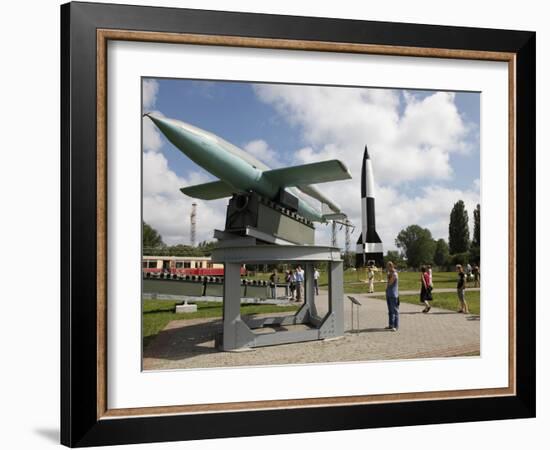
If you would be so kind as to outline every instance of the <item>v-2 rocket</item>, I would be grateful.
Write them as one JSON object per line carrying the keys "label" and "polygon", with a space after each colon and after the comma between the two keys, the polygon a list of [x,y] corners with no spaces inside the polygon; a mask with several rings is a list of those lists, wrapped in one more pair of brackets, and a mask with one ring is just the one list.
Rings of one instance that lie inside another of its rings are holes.
{"label": "v-2 rocket", "polygon": [[367,146],[365,146],[361,172],[361,206],[362,230],[357,242],[356,253],[356,267],[363,267],[372,262],[379,267],[383,267],[383,244],[376,230],[375,217],[375,202],[374,181],[372,165],[368,151]]}

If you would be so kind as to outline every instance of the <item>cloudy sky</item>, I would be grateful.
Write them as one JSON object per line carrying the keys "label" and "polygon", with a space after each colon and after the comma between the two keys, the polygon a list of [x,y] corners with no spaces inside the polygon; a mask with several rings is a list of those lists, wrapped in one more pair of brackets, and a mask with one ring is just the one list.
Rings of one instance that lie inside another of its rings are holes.
{"label": "cloudy sky", "polygon": [[[374,172],[376,191],[377,230],[387,250],[395,249],[395,238],[399,231],[409,225],[416,224],[429,228],[435,238],[448,238],[449,211],[457,200],[464,199],[473,228],[472,212],[479,199],[480,156],[479,151],[479,127],[480,97],[478,93],[459,93],[341,87],[330,87],[156,79],[143,79],[143,112],[155,111],[168,117],[178,119],[212,132],[251,153],[272,168],[337,158],[344,162],[352,172],[353,180],[318,185],[321,190],[338,203],[357,227],[352,236],[353,250],[360,230],[360,170],[364,146],[368,145]],[[158,132],[149,119],[143,118],[143,219],[159,231],[167,244],[190,243],[190,210],[193,200],[180,193],[179,187],[210,181],[214,178],[174,147]],[[211,240],[214,228],[224,229],[226,199],[206,202],[198,200],[197,241]],[[318,223],[316,234],[317,244],[330,243],[329,227]],[[344,246],[343,230],[338,238],[338,245]]]}

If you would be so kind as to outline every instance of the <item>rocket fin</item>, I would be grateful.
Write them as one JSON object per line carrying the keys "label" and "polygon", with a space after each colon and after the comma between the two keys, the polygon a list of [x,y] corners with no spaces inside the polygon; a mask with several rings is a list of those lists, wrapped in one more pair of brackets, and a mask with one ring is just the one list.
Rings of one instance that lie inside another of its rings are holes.
{"label": "rocket fin", "polygon": [[212,182],[181,188],[180,191],[184,194],[190,197],[205,200],[213,200],[232,196],[232,194],[240,191],[232,187],[228,184],[220,180]]}
{"label": "rocket fin", "polygon": [[369,243],[378,243],[382,242],[377,232],[375,231],[371,231],[367,230],[366,241]]}
{"label": "rocket fin", "polygon": [[282,187],[291,187],[349,179],[352,177],[345,165],[340,160],[329,160],[315,163],[264,171],[262,175],[274,183]]}

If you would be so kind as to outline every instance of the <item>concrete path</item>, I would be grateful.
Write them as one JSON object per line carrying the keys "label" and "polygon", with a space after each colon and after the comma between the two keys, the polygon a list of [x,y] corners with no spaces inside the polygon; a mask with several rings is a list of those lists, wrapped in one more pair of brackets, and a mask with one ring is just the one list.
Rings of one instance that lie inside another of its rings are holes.
{"label": "concrete path", "polygon": [[[422,313],[423,306],[405,303],[400,306],[400,329],[396,332],[385,330],[387,323],[387,309],[385,300],[376,299],[364,294],[351,294],[363,304],[359,309],[359,330],[351,331],[351,304],[345,296],[345,337],[334,340],[307,342],[259,348],[242,352],[220,352],[214,346],[214,336],[221,331],[221,319],[206,319],[178,320],[170,322],[144,351],[144,370],[154,370],[217,367],[293,364],[396,359],[428,358],[469,355],[478,355],[480,351],[480,323],[479,316],[459,314],[451,311],[434,308],[427,314]],[[327,296],[323,293],[315,299],[320,313],[326,309]]]}
{"label": "concrete path", "polygon": [[[418,289],[416,290],[399,290],[399,296],[420,295],[420,290]],[[433,289],[432,293],[456,293],[456,288],[437,288]],[[369,297],[385,297],[385,292],[376,292],[368,294],[369,293],[363,294]],[[480,291],[479,287],[475,288],[467,288],[465,292],[476,291]],[[355,294],[348,294],[353,296]]]}

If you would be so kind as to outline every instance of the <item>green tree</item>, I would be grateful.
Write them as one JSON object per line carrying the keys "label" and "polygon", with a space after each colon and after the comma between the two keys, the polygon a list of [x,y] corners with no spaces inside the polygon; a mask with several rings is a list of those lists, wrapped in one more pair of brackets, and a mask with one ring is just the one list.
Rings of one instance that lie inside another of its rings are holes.
{"label": "green tree", "polygon": [[384,266],[386,266],[389,261],[393,262],[397,269],[401,269],[406,267],[406,262],[403,257],[398,251],[390,250],[389,250],[384,258]]}
{"label": "green tree", "polygon": [[143,248],[154,248],[165,247],[165,245],[160,234],[153,228],[149,225],[143,221],[142,238],[142,242]]}
{"label": "green tree", "polygon": [[462,252],[464,253],[459,253],[451,255],[450,260],[453,266],[459,264],[463,266],[470,262],[470,256],[468,252]]}
{"label": "green tree", "polygon": [[468,253],[468,259],[471,264],[479,264],[480,262],[480,247],[474,246],[473,245]]}
{"label": "green tree", "polygon": [[216,247],[218,245],[217,241],[203,241],[198,244],[198,249],[201,253],[202,255],[206,256],[210,256],[212,252]]}
{"label": "green tree", "polygon": [[449,249],[451,254],[463,253],[468,251],[469,247],[468,213],[467,212],[463,201],[459,200],[453,207],[450,215],[449,232]]}
{"label": "green tree", "polygon": [[474,218],[474,226],[473,237],[471,245],[469,252],[469,259],[470,263],[479,264],[480,260],[480,205],[478,204],[474,210],[473,214]]}
{"label": "green tree", "polygon": [[477,204],[476,208],[473,213],[474,217],[474,228],[473,235],[472,246],[479,247],[480,247],[480,204]]}
{"label": "green tree", "polygon": [[395,241],[396,246],[402,249],[407,259],[407,263],[409,267],[418,268],[421,264],[428,263],[433,263],[435,244],[430,231],[417,225],[411,225],[400,232]]}
{"label": "green tree", "polygon": [[435,265],[439,266],[443,266],[448,263],[449,253],[449,247],[447,243],[444,239],[439,239],[436,243],[434,257],[434,261]]}

